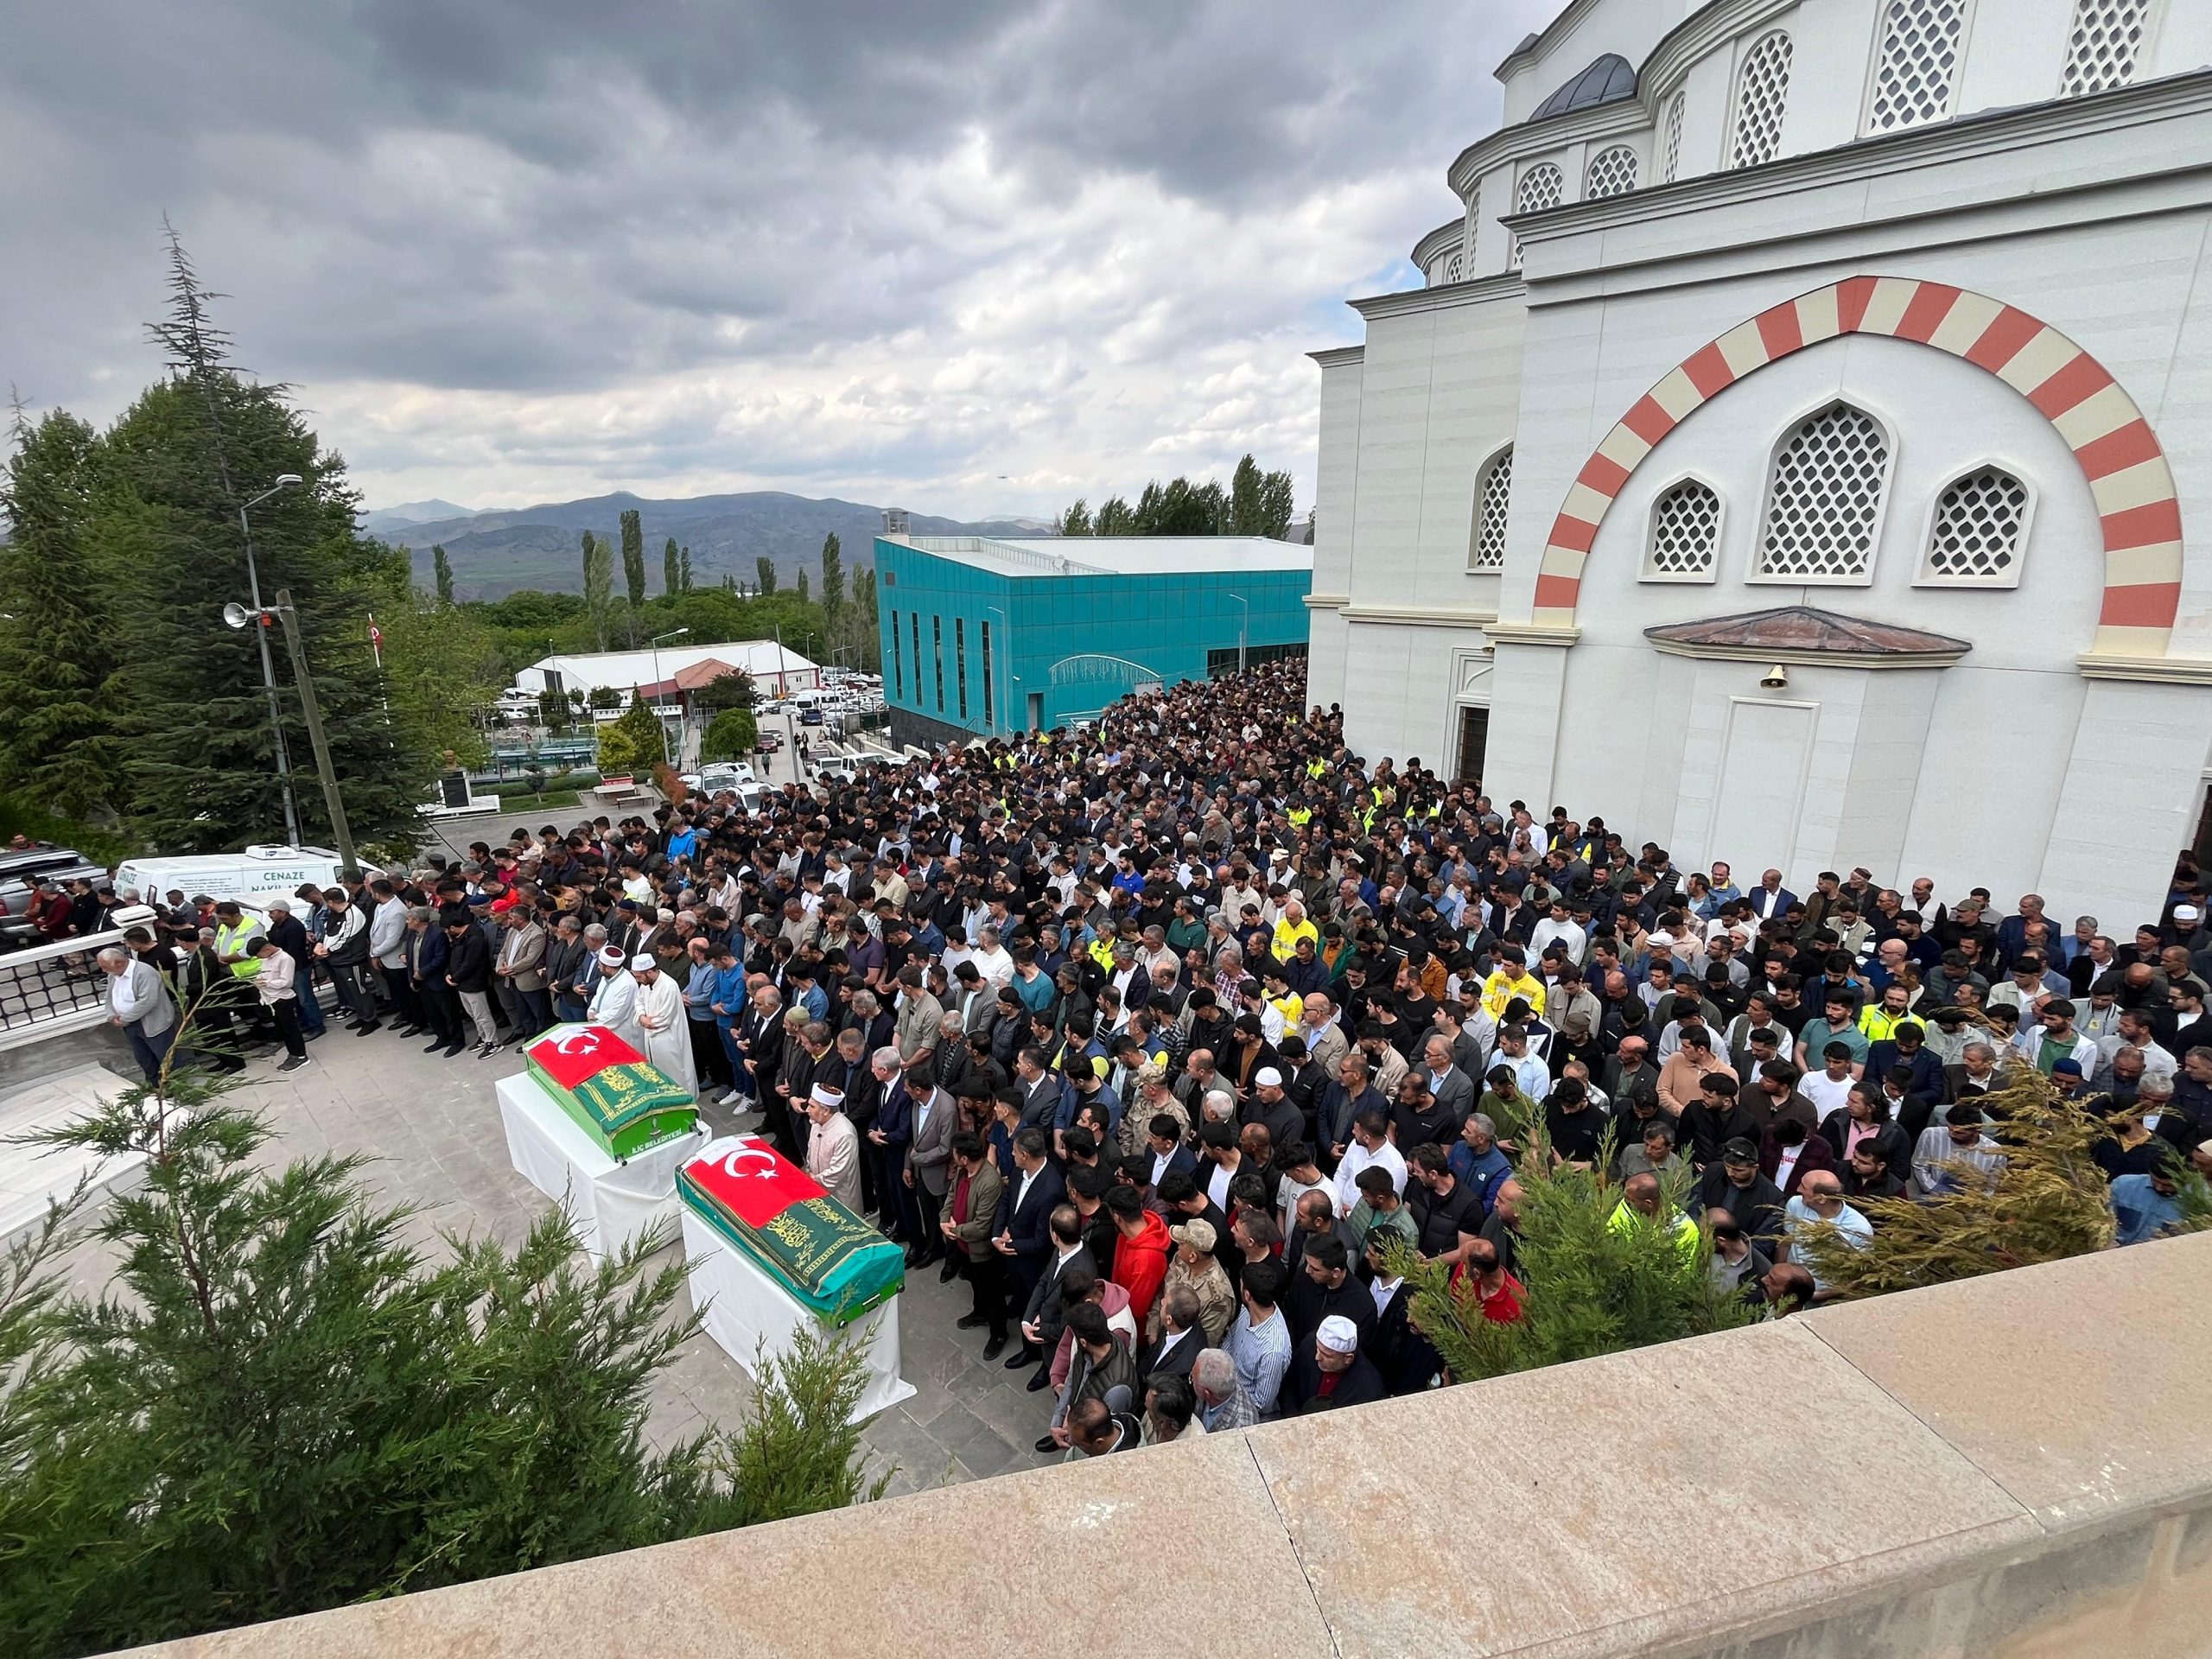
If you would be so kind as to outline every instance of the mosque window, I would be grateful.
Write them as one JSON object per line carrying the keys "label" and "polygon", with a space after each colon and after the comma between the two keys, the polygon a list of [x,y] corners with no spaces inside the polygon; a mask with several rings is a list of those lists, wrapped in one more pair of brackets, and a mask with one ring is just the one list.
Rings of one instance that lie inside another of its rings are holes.
{"label": "mosque window", "polygon": [[1870,134],[1897,130],[1942,120],[1948,116],[1960,55],[1967,0],[1889,0],[1883,11],[1874,85],[1865,129]]}
{"label": "mosque window", "polygon": [[1938,497],[1931,527],[1923,575],[1927,580],[1950,584],[2008,586],[2016,584],[2030,506],[2029,491],[2019,480],[2001,468],[1983,466],[1955,480]]}
{"label": "mosque window", "polygon": [[[1516,213],[1529,213],[1548,210],[1560,205],[1564,197],[1564,174],[1557,165],[1544,162],[1529,169],[1521,178],[1516,198]],[[1517,270],[1522,262],[1517,236],[1512,244],[1511,267]]]}
{"label": "mosque window", "polygon": [[1586,181],[1585,200],[1599,200],[1632,192],[1637,188],[1638,163],[1637,152],[1626,145],[1611,147],[1597,156],[1589,164]]}
{"label": "mosque window", "polygon": [[1471,536],[1468,569],[1481,574],[1503,570],[1514,450],[1509,445],[1487,464],[1477,482],[1476,505]]}
{"label": "mosque window", "polygon": [[1785,111],[1794,48],[1789,34],[1776,30],[1756,42],[1743,61],[1738,80],[1735,128],[1729,163],[1732,169],[1758,166],[1771,159],[1778,148]]}
{"label": "mosque window", "polygon": [[2147,26],[2152,0],[2078,0],[2068,44],[2068,52],[2060,89],[2060,97],[2081,96],[2128,85],[2133,79]]}
{"label": "mosque window", "polygon": [[1847,403],[1835,403],[1797,423],[1774,461],[1758,561],[1758,575],[1769,579],[1863,582],[1870,573],[1892,452],[1887,435],[1874,417]]}
{"label": "mosque window", "polygon": [[1721,504],[1715,491],[1694,477],[1681,480],[1660,494],[1654,504],[1645,575],[1655,579],[1711,580],[1714,571],[1721,520]]}

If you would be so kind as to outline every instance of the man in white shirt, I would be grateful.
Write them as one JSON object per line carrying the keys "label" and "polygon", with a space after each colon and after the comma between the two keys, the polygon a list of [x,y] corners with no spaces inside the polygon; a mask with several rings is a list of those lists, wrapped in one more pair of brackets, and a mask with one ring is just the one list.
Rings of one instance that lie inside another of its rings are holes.
{"label": "man in white shirt", "polygon": [[1357,1183],[1359,1173],[1371,1166],[1381,1166],[1391,1174],[1394,1189],[1402,1196],[1407,1178],[1405,1160],[1388,1137],[1388,1122],[1380,1112],[1367,1111],[1354,1120],[1351,1140],[1337,1171],[1334,1196],[1339,1216],[1349,1217],[1362,1198]]}
{"label": "man in white shirt", "polygon": [[1844,1202],[1840,1178],[1831,1170],[1814,1170],[1804,1175],[1798,1192],[1784,1205],[1784,1231],[1789,1258],[1813,1273],[1816,1297],[1827,1287],[1797,1242],[1799,1235],[1818,1222],[1830,1223],[1852,1249],[1864,1249],[1872,1238],[1872,1226],[1864,1215]]}
{"label": "man in white shirt", "polygon": [[995,927],[986,925],[979,932],[980,946],[970,957],[994,995],[1011,984],[1015,969],[1012,957],[1002,946],[999,931]]}
{"label": "man in white shirt", "polygon": [[124,1030],[149,1085],[156,1085],[176,1031],[176,1008],[156,969],[120,945],[112,945],[100,950],[96,960],[101,970],[110,976],[109,1002],[111,1022]]}
{"label": "man in white shirt", "polygon": [[1535,925],[1527,948],[1529,957],[1540,961],[1549,945],[1556,942],[1564,946],[1569,960],[1580,966],[1588,945],[1586,931],[1571,919],[1565,895],[1554,895],[1547,917]]}

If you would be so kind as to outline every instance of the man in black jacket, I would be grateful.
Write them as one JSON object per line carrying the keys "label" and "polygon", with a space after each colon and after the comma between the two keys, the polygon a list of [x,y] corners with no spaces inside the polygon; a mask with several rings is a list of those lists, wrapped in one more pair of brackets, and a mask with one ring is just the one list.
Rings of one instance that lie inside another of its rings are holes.
{"label": "man in black jacket", "polygon": [[1777,1187],[1759,1171],[1758,1144],[1741,1136],[1726,1141],[1716,1162],[1704,1173],[1695,1195],[1700,1209],[1726,1208],[1757,1243],[1777,1240],[1783,1234],[1784,1201]]}
{"label": "man in black jacket", "polygon": [[1312,1338],[1300,1344],[1284,1383],[1293,1413],[1301,1414],[1368,1403],[1388,1397],[1389,1389],[1377,1368],[1361,1352],[1361,1331],[1349,1317],[1332,1316],[1324,1319]]}
{"label": "man in black jacket", "polygon": [[[489,981],[492,957],[489,944],[465,908],[454,907],[443,912],[442,919],[449,946],[444,977],[472,1022],[478,1039],[476,1052],[480,1059],[497,1052],[499,1045],[490,1004]],[[466,1038],[457,1028],[454,1038],[442,1052],[448,1058],[459,1055],[466,1046]]]}
{"label": "man in black jacket", "polygon": [[377,1004],[367,978],[370,934],[369,919],[363,908],[353,903],[343,888],[333,887],[324,895],[327,919],[323,943],[315,949],[328,967],[341,997],[353,1019],[355,1034],[365,1034],[380,1027]]}

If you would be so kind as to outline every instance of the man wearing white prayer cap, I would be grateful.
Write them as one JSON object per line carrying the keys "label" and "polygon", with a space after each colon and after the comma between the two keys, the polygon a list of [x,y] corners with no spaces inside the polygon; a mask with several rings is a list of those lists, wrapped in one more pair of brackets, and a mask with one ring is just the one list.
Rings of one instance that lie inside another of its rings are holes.
{"label": "man wearing white prayer cap", "polygon": [[601,976],[592,995],[586,1015],[589,1022],[610,1028],[634,1044],[633,1006],[639,987],[626,969],[626,959],[620,949],[610,944],[601,950],[597,957]]}
{"label": "man wearing white prayer cap", "polygon": [[1387,1397],[1389,1390],[1378,1370],[1360,1351],[1359,1328],[1351,1318],[1334,1313],[1321,1319],[1312,1340],[1296,1354],[1284,1387],[1293,1414],[1311,1414],[1372,1402]]}
{"label": "man wearing white prayer cap", "polygon": [[629,961],[629,976],[636,986],[632,1011],[632,1028],[622,1033],[643,1053],[647,1062],[693,1097],[697,1094],[696,1077],[680,984],[672,977],[661,972],[656,957],[641,952]]}
{"label": "man wearing white prayer cap", "polygon": [[843,1114],[843,1094],[824,1082],[814,1084],[807,1104],[807,1115],[812,1125],[805,1153],[804,1169],[834,1198],[856,1214],[862,1212],[859,1136],[850,1119]]}

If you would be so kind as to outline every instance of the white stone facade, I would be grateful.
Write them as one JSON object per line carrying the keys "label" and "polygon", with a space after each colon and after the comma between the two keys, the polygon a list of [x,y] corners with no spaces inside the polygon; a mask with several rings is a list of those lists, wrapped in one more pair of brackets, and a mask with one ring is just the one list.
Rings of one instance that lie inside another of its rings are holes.
{"label": "white stone facade", "polygon": [[[1464,211],[1414,249],[1426,287],[1360,302],[1365,344],[1322,353],[1311,700],[1342,703],[1356,750],[1482,777],[1494,799],[1561,805],[1666,845],[1679,864],[1779,865],[1798,892],[1818,869],[1865,863],[1885,882],[1932,875],[1941,893],[2042,892],[2056,913],[2094,912],[2116,936],[2158,915],[2175,851],[2196,834],[2212,753],[2212,6],[2172,0],[1575,0],[1500,68],[1509,125],[1464,151],[1447,173]],[[1643,630],[1799,604],[1970,642],[1955,664],[1882,667],[1808,655],[1773,687],[1767,664],[1661,652]],[[1560,206],[1517,214],[1522,181],[1548,166],[1565,181]],[[1483,762],[1459,754],[1466,708],[1488,710]]]}

